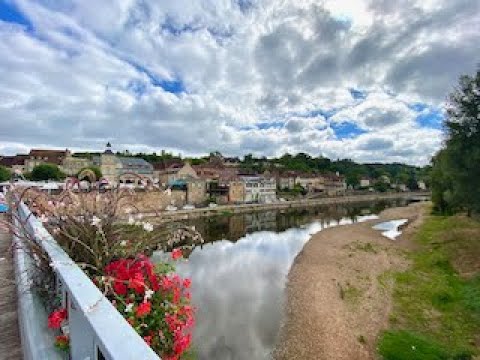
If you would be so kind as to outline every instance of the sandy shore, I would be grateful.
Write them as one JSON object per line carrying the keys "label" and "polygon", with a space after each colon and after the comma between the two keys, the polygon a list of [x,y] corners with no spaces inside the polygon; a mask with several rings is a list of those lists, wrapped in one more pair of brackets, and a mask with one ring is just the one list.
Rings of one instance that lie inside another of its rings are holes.
{"label": "sandy shore", "polygon": [[[388,326],[388,317],[391,307],[391,295],[392,285],[385,273],[391,270],[400,270],[408,266],[403,250],[411,246],[409,240],[421,222],[425,206],[419,202],[406,207],[390,208],[381,213],[378,220],[326,229],[314,235],[296,259],[289,274],[287,289],[286,320],[281,330],[273,358],[278,359],[326,359],[330,360],[343,359],[348,360],[376,358],[375,343],[379,332]],[[382,236],[379,231],[371,229],[375,223],[402,218],[410,219],[400,238],[393,241]]]}

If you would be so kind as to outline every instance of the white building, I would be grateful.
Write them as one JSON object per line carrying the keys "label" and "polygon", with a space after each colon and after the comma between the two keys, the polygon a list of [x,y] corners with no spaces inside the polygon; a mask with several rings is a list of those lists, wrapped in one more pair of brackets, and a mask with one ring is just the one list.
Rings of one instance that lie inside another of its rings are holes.
{"label": "white building", "polygon": [[275,178],[267,178],[256,176],[245,176],[241,178],[245,185],[245,202],[250,203],[254,202],[263,203],[271,203],[276,201],[276,182]]}

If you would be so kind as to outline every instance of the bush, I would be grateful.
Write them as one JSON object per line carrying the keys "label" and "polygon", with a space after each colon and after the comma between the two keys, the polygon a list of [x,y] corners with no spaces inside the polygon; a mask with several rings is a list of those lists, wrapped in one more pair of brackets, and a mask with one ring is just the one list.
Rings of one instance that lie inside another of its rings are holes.
{"label": "bush", "polygon": [[4,166],[0,166],[0,182],[2,182],[10,180],[11,176],[11,174],[9,170],[5,167]]}
{"label": "bush", "polygon": [[34,167],[30,175],[30,179],[34,181],[42,181],[51,180],[58,181],[64,179],[65,175],[60,169],[57,165],[51,164],[41,164]]}

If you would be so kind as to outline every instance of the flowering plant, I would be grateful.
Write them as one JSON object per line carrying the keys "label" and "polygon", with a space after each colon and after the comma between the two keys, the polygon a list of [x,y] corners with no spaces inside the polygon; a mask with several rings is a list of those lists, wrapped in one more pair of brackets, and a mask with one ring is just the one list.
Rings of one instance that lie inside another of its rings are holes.
{"label": "flowering plant", "polygon": [[[67,321],[68,317],[68,313],[65,308],[61,308],[54,311],[49,315],[48,320],[48,327],[52,329],[60,329],[65,322]],[[69,351],[69,338],[68,334],[63,334],[63,333],[55,337],[55,346],[59,349],[65,351]]]}
{"label": "flowering plant", "polygon": [[[113,261],[105,267],[105,276],[97,277],[96,281],[99,287],[104,289],[107,296],[117,309],[143,338],[164,360],[178,360],[189,349],[191,341],[191,330],[194,324],[194,310],[190,302],[190,279],[183,279],[173,272],[173,267],[164,266],[156,269],[149,259],[143,255],[139,255],[134,258],[124,258]],[[177,250],[175,257],[179,258]]]}

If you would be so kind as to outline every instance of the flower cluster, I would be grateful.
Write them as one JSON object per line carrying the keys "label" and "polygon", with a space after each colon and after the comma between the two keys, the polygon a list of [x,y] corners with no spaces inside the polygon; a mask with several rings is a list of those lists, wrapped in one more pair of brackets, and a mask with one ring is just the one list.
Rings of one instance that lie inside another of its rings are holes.
{"label": "flower cluster", "polygon": [[[191,330],[194,324],[194,310],[190,303],[190,279],[182,279],[176,274],[172,273],[173,268],[163,271],[156,270],[154,266],[148,258],[143,255],[139,255],[134,258],[123,258],[112,262],[106,266],[104,276],[96,280],[99,286],[104,288],[107,295],[117,309],[143,338],[164,360],[178,360],[189,349],[191,341]],[[178,250],[173,257],[178,258]]]}
{"label": "flower cluster", "polygon": [[[51,329],[60,329],[62,325],[68,320],[68,313],[65,308],[61,308],[54,311],[49,315],[48,320],[48,327]],[[69,347],[69,338],[68,334],[62,334],[55,337],[55,346],[61,350],[68,351]]]}

